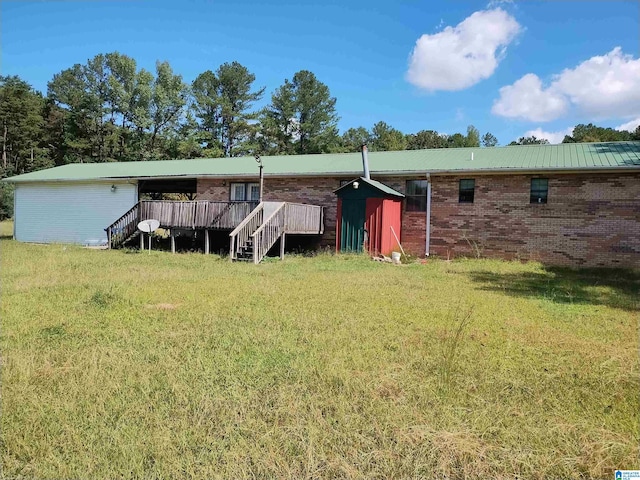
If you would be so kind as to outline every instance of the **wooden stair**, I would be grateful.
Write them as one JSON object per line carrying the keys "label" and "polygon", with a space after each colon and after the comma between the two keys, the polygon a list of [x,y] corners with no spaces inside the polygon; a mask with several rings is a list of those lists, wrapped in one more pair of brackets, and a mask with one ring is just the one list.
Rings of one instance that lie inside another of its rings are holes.
{"label": "wooden stair", "polygon": [[242,261],[253,260],[254,265],[260,263],[276,242],[280,239],[280,258],[284,257],[285,234],[323,234],[323,207],[313,205],[299,204],[287,202],[262,202],[230,233],[230,261]]}

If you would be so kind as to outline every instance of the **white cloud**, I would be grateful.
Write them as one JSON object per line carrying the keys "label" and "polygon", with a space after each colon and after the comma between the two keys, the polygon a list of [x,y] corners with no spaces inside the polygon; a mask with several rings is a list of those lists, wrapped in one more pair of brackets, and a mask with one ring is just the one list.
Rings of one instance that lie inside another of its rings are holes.
{"label": "white cloud", "polygon": [[440,90],[455,91],[467,88],[491,76],[504,56],[507,47],[515,38],[522,28],[514,18],[502,9],[497,9],[477,11],[454,27],[449,26],[440,32],[431,35],[425,34],[418,39],[411,55],[406,77],[409,82],[418,87],[431,91]]}
{"label": "white cloud", "polygon": [[500,96],[493,104],[492,113],[511,118],[520,118],[533,121],[548,121],[559,118],[567,112],[569,106],[576,107],[582,114],[587,114],[596,119],[627,117],[640,114],[640,60],[624,54],[619,46],[605,55],[592,57],[572,69],[565,69],[559,74],[553,76],[550,84],[545,88],[539,78],[531,73],[524,76],[513,84],[500,89]]}
{"label": "white cloud", "polygon": [[626,131],[635,132],[635,131],[640,125],[640,117],[625,123],[616,127],[615,126],[615,130],[622,131]]}
{"label": "white cloud", "polygon": [[566,135],[572,135],[573,131],[573,127],[570,127],[564,130],[553,132],[544,131],[539,126],[539,128],[525,132],[524,136],[529,137],[534,136],[539,139],[546,139],[552,144],[560,144]]}
{"label": "white cloud", "polygon": [[492,113],[502,116],[512,118],[524,118],[534,121],[548,121],[561,116],[565,113],[568,107],[568,102],[564,96],[549,88],[543,89],[541,80],[534,74],[527,74],[513,84],[500,88],[500,99],[495,102],[492,108]]}

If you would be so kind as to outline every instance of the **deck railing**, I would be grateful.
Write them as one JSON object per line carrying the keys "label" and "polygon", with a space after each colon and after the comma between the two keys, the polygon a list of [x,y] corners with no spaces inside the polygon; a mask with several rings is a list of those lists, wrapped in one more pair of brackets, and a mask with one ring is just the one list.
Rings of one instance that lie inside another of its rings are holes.
{"label": "deck railing", "polygon": [[205,229],[209,228],[222,229],[233,229],[244,220],[256,205],[256,202],[222,202],[200,201],[140,201],[140,219],[158,219],[161,227],[166,228]]}

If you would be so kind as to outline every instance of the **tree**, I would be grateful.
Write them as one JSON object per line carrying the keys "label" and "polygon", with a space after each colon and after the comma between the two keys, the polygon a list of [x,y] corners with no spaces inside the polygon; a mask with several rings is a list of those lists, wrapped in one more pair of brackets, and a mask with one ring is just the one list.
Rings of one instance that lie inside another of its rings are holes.
{"label": "tree", "polygon": [[303,70],[296,73],[290,82],[287,78],[284,84],[277,89],[272,95],[272,102],[265,110],[262,118],[263,126],[261,133],[261,147],[287,154],[295,153],[300,154],[329,152],[339,144],[337,125],[338,117],[335,110],[336,99],[330,95],[329,88],[317,79],[313,73],[309,71]]}
{"label": "tree", "polygon": [[414,134],[407,135],[407,149],[410,150],[439,148],[446,148],[447,144],[447,137],[433,130],[422,130]]}
{"label": "tree", "polygon": [[370,132],[365,127],[360,127],[356,128],[350,128],[344,132],[341,138],[342,148],[343,152],[355,152],[360,151],[360,147],[364,144],[370,145],[372,136]]}
{"label": "tree", "polygon": [[407,145],[407,140],[404,134],[400,131],[388,125],[384,122],[380,121],[373,126],[372,131],[372,151],[385,151],[404,150]]}
{"label": "tree", "polygon": [[467,135],[465,141],[465,147],[480,147],[480,134],[478,129],[472,125],[467,126]]}
{"label": "tree", "polygon": [[486,134],[482,136],[482,145],[485,147],[494,147],[498,145],[498,141],[496,137],[488,131]]}
{"label": "tree", "polygon": [[158,137],[177,127],[187,99],[188,91],[186,86],[182,81],[182,75],[174,75],[171,67],[168,62],[156,62],[156,77],[152,85],[151,98],[149,106],[150,129],[150,137],[148,149],[148,154],[155,157],[158,154],[163,154],[157,150]]}
{"label": "tree", "polygon": [[621,141],[630,140],[632,139],[632,133],[627,131],[620,131],[610,128],[599,127],[591,123],[589,124],[579,124],[574,127],[572,135],[566,135],[562,143],[573,143],[596,142]]}
{"label": "tree", "polygon": [[41,94],[33,90],[30,85],[16,76],[0,77],[0,139],[2,155],[0,166],[0,173],[1,177],[28,172],[45,167],[52,166],[46,146],[43,142],[44,113],[45,101]]}
{"label": "tree", "polygon": [[111,73],[108,78],[111,122],[119,126],[119,138],[116,156],[118,160],[142,159],[145,140],[144,132],[149,128],[151,121],[149,114],[153,77],[151,73],[143,69],[138,70],[134,59],[116,52],[105,55]]}
{"label": "tree", "polygon": [[549,144],[549,140],[543,138],[539,139],[537,137],[533,136],[528,136],[530,137],[521,137],[516,141],[512,141],[509,145],[523,145],[544,144]]}
{"label": "tree", "polygon": [[255,137],[257,113],[251,111],[252,104],[261,99],[265,89],[251,90],[256,77],[238,62],[222,64],[215,73],[207,71],[199,75],[191,86],[194,100],[193,109],[199,121],[201,131],[205,133],[204,139],[209,149],[220,149],[226,157],[248,154],[253,148],[250,142],[251,138]]}
{"label": "tree", "polygon": [[454,134],[447,136],[447,148],[457,148],[466,147],[468,141],[466,137],[460,133],[454,133]]}

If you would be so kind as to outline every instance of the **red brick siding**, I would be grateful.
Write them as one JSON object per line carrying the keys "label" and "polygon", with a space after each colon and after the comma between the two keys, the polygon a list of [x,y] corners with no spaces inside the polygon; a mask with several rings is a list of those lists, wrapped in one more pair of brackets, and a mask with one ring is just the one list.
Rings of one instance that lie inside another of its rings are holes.
{"label": "red brick siding", "polygon": [[[538,260],[550,264],[582,266],[640,266],[640,173],[614,174],[564,174],[548,175],[432,176],[431,253],[444,257],[476,254],[476,246],[483,256]],[[338,177],[278,179],[265,178],[265,200],[301,202],[325,206],[325,233],[321,243],[332,248],[335,244],[335,231],[337,198],[332,192],[341,185]],[[404,249],[422,257],[425,252],[426,212],[406,212],[403,207],[401,239]],[[203,179],[198,181],[198,199],[229,201],[229,181]],[[529,204],[530,180],[534,177],[549,178],[549,199],[547,204]],[[474,204],[458,204],[458,183],[460,178],[475,178],[476,187]],[[406,178],[390,177],[373,177],[401,192],[405,192]],[[252,178],[233,181],[256,181]]]}
{"label": "red brick siding", "polygon": [[[511,175],[448,177],[432,177],[432,219],[431,252],[443,256],[474,255],[476,244],[483,256],[540,260],[547,264],[585,266],[640,266],[640,174],[563,174],[557,175]],[[531,178],[549,178],[548,204],[529,204]],[[474,204],[458,204],[458,183],[460,178],[475,178],[476,186]]]}

